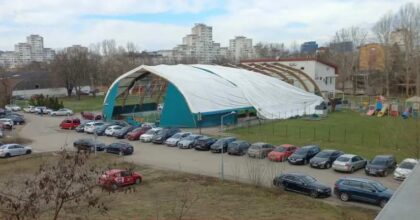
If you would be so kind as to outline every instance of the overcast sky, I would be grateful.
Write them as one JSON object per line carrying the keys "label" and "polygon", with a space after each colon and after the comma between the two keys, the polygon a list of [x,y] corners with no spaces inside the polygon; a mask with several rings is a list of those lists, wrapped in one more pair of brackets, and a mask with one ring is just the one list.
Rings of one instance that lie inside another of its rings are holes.
{"label": "overcast sky", "polygon": [[170,49],[181,43],[182,37],[190,32],[191,27],[196,23],[203,23],[213,26],[214,40],[227,47],[228,40],[235,36],[242,35],[252,38],[255,43],[259,41],[289,44],[294,41],[301,42],[315,40],[321,44],[328,41],[338,29],[354,25],[368,28],[384,14],[389,11],[395,11],[403,4],[410,1],[406,0],[278,0],[0,0],[0,50],[12,50],[15,43],[25,41],[26,36],[32,34],[39,34],[44,36],[44,47],[61,48],[75,44],[87,45],[106,39],[114,39],[120,44],[124,44],[128,41],[134,42],[141,50],[147,50]]}

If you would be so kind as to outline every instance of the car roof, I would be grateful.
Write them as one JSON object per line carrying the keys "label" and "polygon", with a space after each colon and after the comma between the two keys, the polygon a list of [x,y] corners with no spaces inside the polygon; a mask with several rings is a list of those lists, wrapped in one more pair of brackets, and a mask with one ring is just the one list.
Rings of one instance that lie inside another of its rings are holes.
{"label": "car roof", "polygon": [[108,175],[111,175],[124,171],[123,169],[112,169],[104,172]]}
{"label": "car roof", "polygon": [[304,173],[298,172],[289,172],[291,173],[286,173],[283,175],[287,175],[302,176],[310,176]]}
{"label": "car roof", "polygon": [[417,165],[418,161],[418,160],[410,158],[408,158],[404,159],[401,163],[406,162],[412,163],[416,163]]}
{"label": "car roof", "polygon": [[291,147],[295,147],[295,145],[291,144],[283,144],[278,146],[279,147],[283,147],[287,148]]}
{"label": "car roof", "polygon": [[307,146],[303,146],[300,148],[307,149],[316,147],[320,147],[317,145],[305,145]]}
{"label": "car roof", "polygon": [[11,143],[9,144],[5,144],[1,146],[4,147],[13,146],[16,145],[21,145],[16,143]]}
{"label": "car roof", "polygon": [[243,140],[237,140],[235,141],[231,142],[233,143],[249,143],[247,141]]}
{"label": "car roof", "polygon": [[394,158],[394,156],[392,155],[377,155],[373,158]]}
{"label": "car roof", "polygon": [[260,146],[268,144],[269,143],[261,142],[258,142],[251,144],[255,146]]}
{"label": "car roof", "polygon": [[359,177],[353,177],[345,176],[347,177],[342,177],[339,179],[344,180],[350,180],[362,182],[367,183],[375,183],[380,182],[375,180]]}
{"label": "car roof", "polygon": [[330,153],[339,151],[340,150],[330,149],[325,149],[320,152],[330,152]]}
{"label": "car roof", "polygon": [[350,154],[344,154],[339,157],[344,157],[351,158],[356,156],[358,155]]}

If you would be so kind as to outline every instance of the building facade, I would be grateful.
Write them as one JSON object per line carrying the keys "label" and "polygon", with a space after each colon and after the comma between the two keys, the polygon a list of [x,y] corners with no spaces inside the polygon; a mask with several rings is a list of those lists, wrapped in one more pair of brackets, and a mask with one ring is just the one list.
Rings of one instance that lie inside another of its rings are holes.
{"label": "building facade", "polygon": [[303,54],[315,54],[317,49],[318,49],[318,44],[314,41],[308,41],[310,42],[305,42],[301,45],[300,52]]}
{"label": "building facade", "polygon": [[26,38],[26,43],[17,43],[14,47],[15,51],[6,51],[0,55],[0,65],[7,68],[15,68],[15,67],[28,64],[32,62],[48,62],[54,59],[55,51],[50,48],[44,48],[43,37],[39,35],[31,35]]}
{"label": "building facade", "polygon": [[360,47],[359,52],[359,70],[362,71],[368,72],[375,71],[384,71],[385,67],[385,54],[383,46],[379,44],[373,43],[371,44],[367,44]]}
{"label": "building facade", "polygon": [[254,53],[252,39],[247,38],[243,36],[238,36],[229,41],[229,52],[232,58],[235,62],[239,62],[240,60],[253,58],[254,57]]}

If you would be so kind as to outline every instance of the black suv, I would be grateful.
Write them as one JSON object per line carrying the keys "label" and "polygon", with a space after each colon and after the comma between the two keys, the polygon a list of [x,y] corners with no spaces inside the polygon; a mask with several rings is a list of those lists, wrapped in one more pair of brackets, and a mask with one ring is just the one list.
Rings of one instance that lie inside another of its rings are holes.
{"label": "black suv", "polygon": [[92,139],[79,139],[74,142],[73,145],[78,151],[82,150],[87,151],[94,151],[94,150],[96,146],[96,151],[103,151],[106,146],[105,144],[98,141],[96,141]]}
{"label": "black suv", "polygon": [[222,138],[217,141],[213,144],[211,145],[210,150],[213,153],[219,153],[223,151],[224,154],[227,150],[228,145],[232,142],[236,140],[236,138],[234,137],[225,137],[227,138]]}
{"label": "black suv", "polygon": [[169,138],[175,134],[182,131],[178,128],[165,128],[161,130],[158,133],[152,137],[152,143],[158,144],[162,144]]}
{"label": "black suv", "polygon": [[340,156],[344,154],[342,151],[334,150],[326,149],[328,150],[323,150],[317,154],[311,159],[310,160],[310,166],[316,168],[322,168],[329,169],[332,165],[335,160]]}
{"label": "black suv", "polygon": [[115,153],[120,155],[121,156],[126,155],[133,154],[134,150],[133,146],[131,144],[124,142],[116,142],[118,143],[113,143],[105,147],[105,152],[110,153]]}
{"label": "black suv", "polygon": [[288,159],[288,162],[291,164],[295,165],[300,164],[304,164],[302,165],[309,163],[310,159],[320,152],[321,150],[319,146],[315,145],[307,145],[309,146],[304,146],[295,151]]}
{"label": "black suv", "polygon": [[231,142],[228,146],[227,151],[229,155],[242,155],[246,154],[248,149],[251,145],[247,142],[242,140],[236,140],[238,141]]}
{"label": "black suv", "polygon": [[386,176],[396,168],[397,163],[395,157],[392,155],[376,155],[375,158],[366,165],[365,170],[366,175],[374,175],[381,176],[385,177]]}
{"label": "black suv", "polygon": [[194,147],[195,150],[205,151],[209,151],[210,150],[210,146],[217,141],[217,139],[210,137],[204,136],[200,138],[196,141],[196,143]]}
{"label": "black suv", "polygon": [[321,197],[329,197],[331,194],[331,189],[327,186],[320,183],[314,178],[310,176],[304,174],[298,173],[288,173],[275,177],[273,180],[273,186],[282,186],[286,190],[307,194],[314,198]]}

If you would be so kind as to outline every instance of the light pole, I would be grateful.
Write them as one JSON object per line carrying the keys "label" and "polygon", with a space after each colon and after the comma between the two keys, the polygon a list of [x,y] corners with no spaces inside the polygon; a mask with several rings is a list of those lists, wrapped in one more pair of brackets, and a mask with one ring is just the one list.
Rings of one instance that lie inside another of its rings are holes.
{"label": "light pole", "polygon": [[[223,182],[224,179],[224,162],[223,157],[224,151],[224,147],[222,144],[221,149],[221,168],[220,177]],[[221,127],[220,136],[223,131],[223,121],[224,117],[235,114],[237,113],[234,111],[233,111],[229,113],[221,116]]]}

